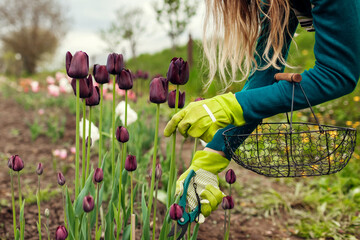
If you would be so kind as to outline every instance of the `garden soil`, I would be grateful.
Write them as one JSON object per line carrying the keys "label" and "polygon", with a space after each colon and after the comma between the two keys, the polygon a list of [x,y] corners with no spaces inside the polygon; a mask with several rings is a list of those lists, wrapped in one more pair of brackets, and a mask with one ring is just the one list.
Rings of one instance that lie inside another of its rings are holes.
{"label": "garden soil", "polygon": [[[36,224],[38,218],[37,207],[35,199],[38,177],[35,173],[36,166],[41,161],[45,167],[41,180],[41,188],[45,189],[46,199],[41,204],[42,214],[47,207],[50,211],[50,216],[48,224],[51,238],[54,239],[57,226],[63,224],[63,215],[61,190],[57,184],[57,172],[53,167],[53,150],[64,147],[69,152],[75,141],[75,116],[65,111],[61,113],[66,115],[66,130],[62,139],[55,144],[48,137],[40,135],[36,140],[32,141],[28,124],[32,122],[38,113],[36,111],[26,110],[14,100],[6,99],[0,93],[0,155],[1,159],[0,176],[0,239],[13,239],[13,233],[11,199],[11,186],[7,160],[11,155],[18,154],[25,162],[25,168],[21,171],[22,191],[25,196],[32,196],[33,201],[25,205],[25,239],[39,239]],[[266,217],[262,214],[247,212],[246,208],[250,201],[246,201],[240,197],[235,197],[236,206],[231,215],[231,222],[230,239],[300,239],[291,234],[292,230],[285,227],[286,213],[281,213],[274,217]],[[205,223],[200,226],[198,239],[223,239],[224,229],[224,213],[220,206],[211,216],[207,218]],[[242,187],[251,186],[254,182],[263,184],[263,188],[272,188],[281,193],[289,190],[284,186],[243,169],[236,164],[231,163],[237,174],[237,181],[242,183]],[[74,155],[69,153],[66,159],[56,161],[56,169],[62,169],[65,173],[65,179],[73,179],[74,173]],[[188,163],[191,155],[193,143],[185,141],[182,151],[182,159]],[[167,209],[162,203],[158,202],[159,217],[161,221]],[[140,226],[138,226],[136,239],[140,239]],[[42,224],[47,223],[46,216],[42,215]],[[43,226],[42,237],[46,239],[46,232]],[[14,184],[17,193],[17,181],[15,177]],[[161,132],[165,125],[164,121],[161,125]],[[157,229],[157,236],[161,230]],[[180,135],[177,139],[181,141]]]}

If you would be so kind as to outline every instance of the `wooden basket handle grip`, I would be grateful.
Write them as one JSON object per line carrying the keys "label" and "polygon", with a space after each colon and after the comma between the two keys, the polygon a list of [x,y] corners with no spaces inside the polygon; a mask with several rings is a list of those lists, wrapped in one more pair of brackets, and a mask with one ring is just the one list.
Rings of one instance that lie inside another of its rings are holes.
{"label": "wooden basket handle grip", "polygon": [[302,78],[302,76],[298,73],[278,73],[274,75],[274,78],[276,81],[285,80],[289,82],[301,82]]}

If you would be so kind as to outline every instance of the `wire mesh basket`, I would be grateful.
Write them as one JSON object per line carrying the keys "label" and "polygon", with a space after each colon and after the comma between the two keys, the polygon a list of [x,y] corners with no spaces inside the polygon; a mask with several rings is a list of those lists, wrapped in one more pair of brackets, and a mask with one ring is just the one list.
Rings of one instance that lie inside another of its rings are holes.
{"label": "wire mesh basket", "polygon": [[[320,125],[300,82],[293,82],[293,93],[291,107],[291,117],[287,116],[287,122],[267,123],[260,123],[252,133],[248,134],[239,134],[240,131],[244,132],[244,127],[238,127],[229,129],[223,133],[227,149],[232,154],[232,158],[240,165],[259,174],[271,177],[289,177],[312,176],[328,175],[339,171],[345,167],[350,159],[355,148],[356,142],[356,130],[352,128],[324,125]],[[299,85],[317,123],[292,122],[295,83]]]}

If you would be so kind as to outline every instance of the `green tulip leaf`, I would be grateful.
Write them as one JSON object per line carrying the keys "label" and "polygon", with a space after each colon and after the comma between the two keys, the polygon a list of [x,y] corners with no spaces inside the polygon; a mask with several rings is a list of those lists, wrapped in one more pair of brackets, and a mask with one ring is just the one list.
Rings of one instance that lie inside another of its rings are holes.
{"label": "green tulip leaf", "polygon": [[68,225],[67,227],[69,232],[69,239],[72,240],[76,238],[74,236],[75,232],[75,215],[74,211],[69,194],[68,189],[66,186],[66,202],[65,206],[66,214]]}
{"label": "green tulip leaf", "polygon": [[99,228],[96,232],[95,236],[95,240],[100,240],[102,232],[102,229],[100,225]]}
{"label": "green tulip leaf", "polygon": [[191,237],[191,240],[196,240],[197,238],[199,228],[200,224],[198,223],[197,223],[194,228],[193,231],[193,233]]}
{"label": "green tulip leaf", "polygon": [[15,240],[19,240],[20,238],[20,231],[17,227],[16,232]]}
{"label": "green tulip leaf", "polygon": [[88,223],[87,219],[88,217],[88,213],[84,214],[83,214],[81,222],[81,232],[83,236],[83,238],[80,237],[80,239],[88,239]]}
{"label": "green tulip leaf", "polygon": [[89,193],[91,185],[93,185],[92,182],[93,172],[95,171],[91,171],[86,181],[84,188],[82,189],[74,203],[75,216],[78,217],[84,212],[83,209],[82,204],[83,206],[83,200],[85,196]]}
{"label": "green tulip leaf", "polygon": [[142,210],[143,224],[143,232],[142,237],[141,239],[145,240],[149,240],[150,238],[150,233],[149,235],[150,230],[150,226],[148,212],[148,208],[146,204],[145,197],[145,185],[143,185],[142,190],[142,195],[141,206]]}
{"label": "green tulip leaf", "polygon": [[130,239],[131,228],[131,224],[127,225],[124,229],[122,239]]}

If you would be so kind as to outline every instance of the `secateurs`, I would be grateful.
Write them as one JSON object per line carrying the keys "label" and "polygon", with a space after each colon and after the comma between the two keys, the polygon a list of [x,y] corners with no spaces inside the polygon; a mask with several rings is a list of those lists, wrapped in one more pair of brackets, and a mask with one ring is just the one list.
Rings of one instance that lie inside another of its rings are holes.
{"label": "secateurs", "polygon": [[[194,181],[193,185],[198,203],[198,204],[190,213],[186,212],[186,207],[187,193],[189,185],[191,180],[196,174],[194,170],[191,170],[186,178],[184,182],[183,189],[183,193],[180,199],[179,204],[183,209],[183,213],[182,217],[178,220],[177,221],[177,231],[178,233],[181,229],[181,232],[177,240],[181,239],[185,234],[187,230],[189,224],[197,219],[201,211],[201,206],[200,199],[196,191],[197,186],[195,182]],[[168,237],[174,236],[175,232],[175,224],[168,235]]]}

